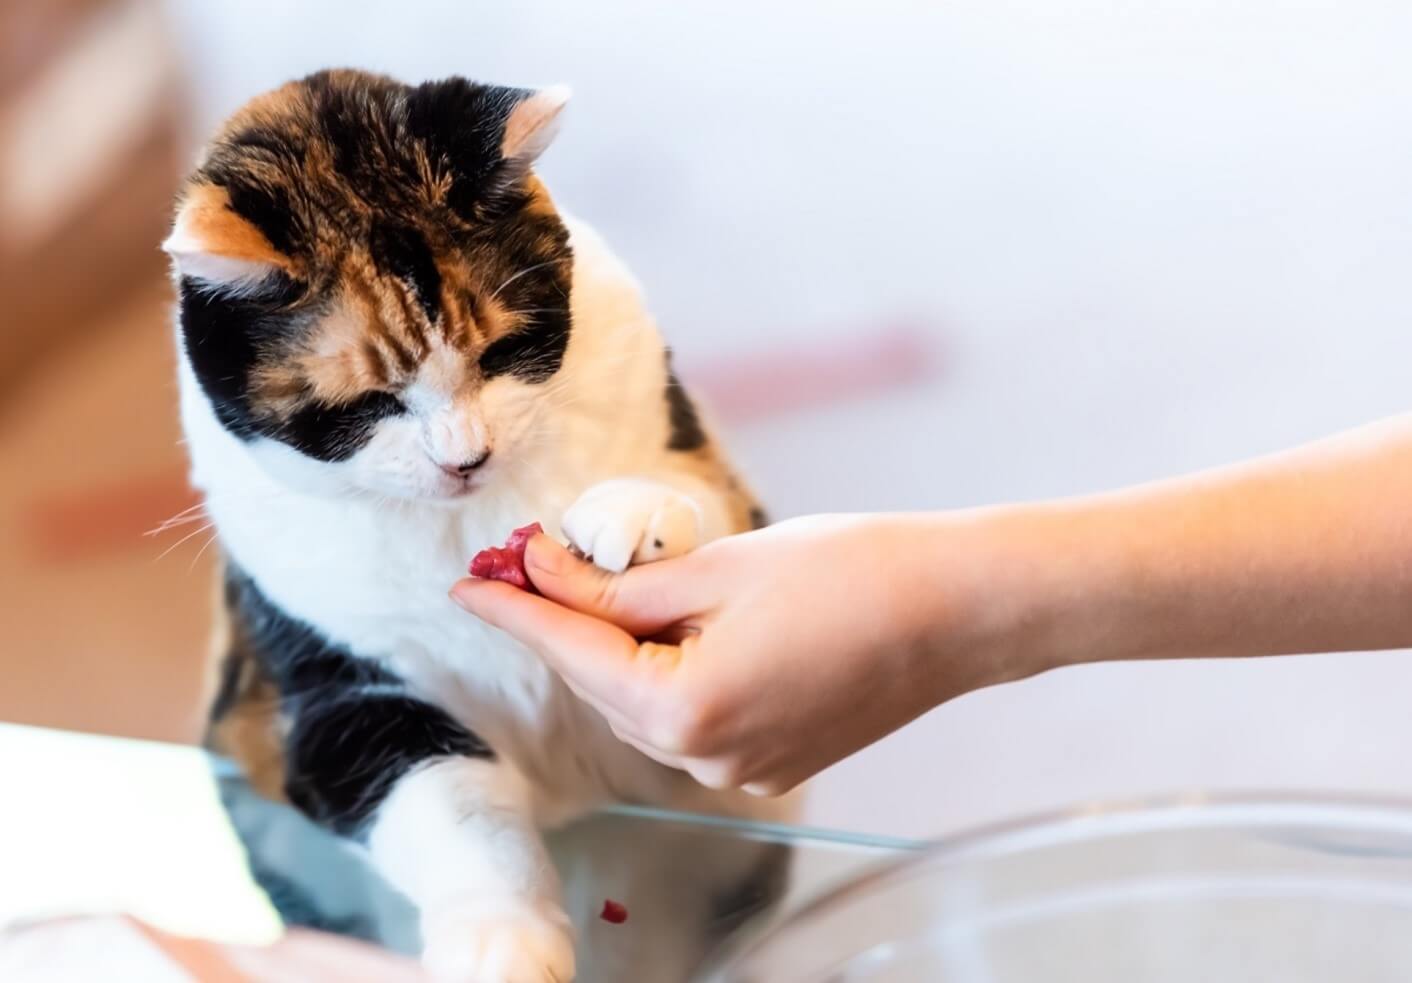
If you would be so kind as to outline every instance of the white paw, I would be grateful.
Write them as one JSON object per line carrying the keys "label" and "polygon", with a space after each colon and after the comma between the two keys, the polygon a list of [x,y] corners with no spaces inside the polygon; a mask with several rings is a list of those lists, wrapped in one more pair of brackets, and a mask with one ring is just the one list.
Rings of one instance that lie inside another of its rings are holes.
{"label": "white paw", "polygon": [[492,906],[446,911],[423,918],[423,965],[433,980],[455,983],[570,983],[576,974],[573,935],[568,917],[557,907],[534,907],[503,903]]}
{"label": "white paw", "polygon": [[669,485],[646,479],[623,478],[605,481],[588,488],[564,514],[560,525],[570,542],[606,571],[621,572],[630,565],[678,556],[693,550],[702,540],[702,512],[693,499]]}

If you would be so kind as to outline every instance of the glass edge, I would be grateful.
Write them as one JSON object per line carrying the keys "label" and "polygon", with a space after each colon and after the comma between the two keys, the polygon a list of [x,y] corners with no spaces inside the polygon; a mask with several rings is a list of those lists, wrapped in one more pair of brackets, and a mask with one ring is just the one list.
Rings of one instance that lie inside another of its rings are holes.
{"label": "glass edge", "polygon": [[916,864],[979,859],[1046,846],[1089,840],[1121,828],[1121,832],[1140,832],[1174,828],[1180,819],[1188,829],[1208,829],[1224,825],[1252,825],[1257,821],[1309,822],[1309,809],[1330,815],[1341,813],[1385,820],[1378,829],[1412,837],[1412,798],[1361,792],[1257,791],[1192,792],[1091,802],[971,827],[923,844],[922,849],[903,852],[881,859],[860,875],[824,889],[760,931],[726,940],[693,978],[694,983],[726,983],[724,974],[778,931],[859,892],[866,891]]}

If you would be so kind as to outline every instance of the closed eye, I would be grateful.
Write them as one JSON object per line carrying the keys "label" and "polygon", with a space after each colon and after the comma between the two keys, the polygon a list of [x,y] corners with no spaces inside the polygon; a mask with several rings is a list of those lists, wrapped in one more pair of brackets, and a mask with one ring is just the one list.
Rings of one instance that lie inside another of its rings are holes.
{"label": "closed eye", "polygon": [[511,375],[526,382],[543,382],[555,374],[560,366],[568,343],[569,321],[567,312],[554,311],[533,318],[528,325],[493,342],[482,354],[479,363],[483,376],[488,379],[503,375]]}

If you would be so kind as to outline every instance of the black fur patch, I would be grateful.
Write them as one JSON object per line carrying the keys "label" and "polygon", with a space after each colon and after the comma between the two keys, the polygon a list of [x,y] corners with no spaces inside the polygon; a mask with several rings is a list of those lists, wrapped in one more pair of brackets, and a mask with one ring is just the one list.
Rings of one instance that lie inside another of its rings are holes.
{"label": "black fur patch", "polygon": [[248,398],[249,375],[261,347],[289,328],[290,306],[301,292],[299,285],[286,277],[272,278],[268,288],[255,295],[233,296],[208,289],[190,278],[182,278],[179,287],[180,320],[185,353],[222,426],[242,439],[249,439],[259,432]]}
{"label": "black fur patch", "polygon": [[219,679],[216,694],[212,702],[209,713],[209,719],[213,722],[221,720],[235,705],[241,694],[242,677],[245,669],[245,660],[241,658],[238,650],[233,648],[223,656],[219,670]]}
{"label": "black fur patch", "polygon": [[310,96],[313,118],[317,121],[318,133],[331,149],[334,166],[343,177],[357,183],[377,180],[377,158],[387,159],[385,148],[377,146],[371,124],[376,118],[389,118],[400,86],[390,80],[368,76],[365,85],[358,89],[338,82],[336,71],[321,71],[305,77],[301,83]]}
{"label": "black fur patch", "polygon": [[303,241],[303,236],[296,224],[296,218],[287,194],[278,186],[263,185],[233,177],[226,185],[232,210],[252,223],[279,252],[292,256]]}
{"label": "black fur patch", "polygon": [[705,445],[707,438],[694,405],[671,367],[671,356],[668,352],[668,372],[665,393],[669,416],[670,428],[667,448],[674,451],[688,451],[695,450]]}
{"label": "black fur patch", "polygon": [[299,410],[277,428],[275,434],[284,442],[307,455],[326,462],[347,460],[366,443],[379,420],[405,412],[405,406],[396,396],[382,391],[369,391],[348,403],[332,406],[316,403]]}
{"label": "black fur patch", "polygon": [[451,167],[452,183],[446,200],[453,210],[468,220],[483,218],[485,206],[508,184],[500,151],[506,121],[515,105],[530,93],[525,90],[479,84],[459,77],[417,85],[409,91],[406,102],[408,131],[413,138],[423,141],[429,160],[446,162]]}
{"label": "black fur patch", "polygon": [[286,791],[291,801],[315,820],[345,835],[359,832],[399,779],[428,760],[456,756],[493,759],[489,746],[440,708],[410,695],[399,678],[373,661],[355,656],[273,605],[247,576],[233,566],[227,570],[226,594],[243,643],[254,650],[280,695],[281,712],[291,723],[284,745]]}
{"label": "black fur patch", "polygon": [[773,843],[765,846],[758,862],[743,880],[713,899],[712,927],[714,936],[721,937],[727,935],[781,900],[787,891],[794,858],[792,847],[784,844]]}
{"label": "black fur patch", "polygon": [[752,506],[749,513],[750,526],[752,530],[757,530],[768,526],[770,521],[767,513],[761,506]]}
{"label": "black fur patch", "polygon": [[249,400],[250,374],[263,349],[300,330],[301,312],[294,307],[302,292],[299,283],[277,276],[263,290],[248,296],[231,295],[208,289],[186,277],[180,282],[180,316],[185,350],[195,373],[221,424],[239,438],[248,440],[261,435],[280,440],[311,457],[330,462],[346,460],[367,442],[378,420],[406,411],[401,401],[391,394],[373,390],[344,405],[310,404],[282,422],[255,415]]}
{"label": "black fur patch", "polygon": [[370,238],[371,257],[381,270],[411,285],[428,320],[435,321],[440,309],[441,277],[430,248],[421,234],[409,227],[387,223],[377,223],[373,228]]}
{"label": "black fur patch", "polygon": [[343,834],[357,833],[399,780],[417,766],[435,759],[453,756],[491,758],[490,749],[441,709],[403,693],[350,689],[303,698],[286,741],[286,789],[291,801],[309,816]]}

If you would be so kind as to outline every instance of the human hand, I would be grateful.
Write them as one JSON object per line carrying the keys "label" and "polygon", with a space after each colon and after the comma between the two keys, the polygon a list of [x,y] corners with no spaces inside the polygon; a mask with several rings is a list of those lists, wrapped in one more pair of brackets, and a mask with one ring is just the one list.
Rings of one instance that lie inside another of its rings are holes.
{"label": "human hand", "polygon": [[976,617],[979,584],[967,576],[940,573],[966,564],[938,564],[948,543],[960,545],[955,522],[924,516],[817,516],[714,542],[688,555],[611,575],[577,558],[547,536],[536,536],[527,547],[526,570],[543,597],[497,582],[463,579],[451,591],[458,604],[537,650],[579,696],[600,711],[618,736],[658,761],[683,770],[710,787],[743,787],[758,794],[779,794],[955,695],[1025,673],[983,643],[989,629]]}

